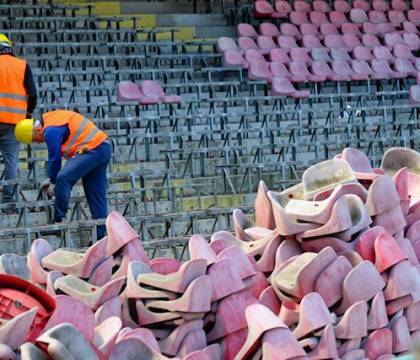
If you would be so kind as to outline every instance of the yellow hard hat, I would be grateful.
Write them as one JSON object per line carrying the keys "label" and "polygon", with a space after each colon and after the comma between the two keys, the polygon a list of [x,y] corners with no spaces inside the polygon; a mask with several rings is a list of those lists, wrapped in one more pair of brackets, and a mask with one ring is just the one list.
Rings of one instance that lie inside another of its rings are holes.
{"label": "yellow hard hat", "polygon": [[18,141],[23,143],[28,144],[32,143],[33,133],[34,124],[34,120],[33,118],[31,119],[25,119],[20,121],[15,127],[15,136]]}
{"label": "yellow hard hat", "polygon": [[13,44],[12,43],[7,36],[1,33],[0,34],[0,43],[3,43],[9,45],[11,48]]}

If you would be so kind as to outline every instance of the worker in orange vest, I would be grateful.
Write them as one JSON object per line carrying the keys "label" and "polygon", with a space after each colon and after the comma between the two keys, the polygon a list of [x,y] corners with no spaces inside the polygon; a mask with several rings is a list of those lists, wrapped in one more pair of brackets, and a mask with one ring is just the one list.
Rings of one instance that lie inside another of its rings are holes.
{"label": "worker in orange vest", "polygon": [[[111,155],[111,146],[107,134],[96,127],[94,123],[76,112],[63,110],[45,112],[40,120],[28,119],[22,120],[16,125],[15,134],[18,141],[28,144],[32,142],[41,143],[45,142],[48,149],[48,178],[40,185],[51,198],[55,193],[55,211],[54,218],[55,222],[60,222],[65,218],[72,189],[78,180],[82,179],[85,194],[93,219],[101,219],[106,218],[108,212],[106,194],[107,182],[106,171]],[[105,234],[105,226],[101,225],[97,229],[97,238],[102,238]],[[68,159],[62,168],[62,157]]]}
{"label": "worker in orange vest", "polygon": [[[36,106],[37,94],[32,74],[30,67],[26,61],[14,56],[12,48],[12,43],[5,35],[0,33],[0,152],[2,153],[4,162],[4,180],[12,180],[16,179],[17,175],[19,151],[19,143],[14,136],[14,129],[16,124],[24,117],[31,117]],[[2,203],[11,203],[13,200],[13,185],[7,185],[3,187],[2,199]],[[7,210],[3,211],[7,213],[15,211],[12,203]]]}

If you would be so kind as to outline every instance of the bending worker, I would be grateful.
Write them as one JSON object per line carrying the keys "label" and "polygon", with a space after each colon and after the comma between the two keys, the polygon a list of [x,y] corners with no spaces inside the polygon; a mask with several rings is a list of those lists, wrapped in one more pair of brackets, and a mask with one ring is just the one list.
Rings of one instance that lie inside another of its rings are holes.
{"label": "bending worker", "polygon": [[[55,211],[54,218],[55,222],[60,222],[65,218],[72,189],[78,180],[82,179],[85,194],[93,219],[105,218],[108,212],[106,194],[107,183],[106,170],[111,154],[111,146],[106,133],[98,129],[93,122],[73,111],[57,110],[44,113],[41,120],[27,119],[21,121],[16,125],[15,134],[18,141],[28,144],[32,142],[41,143],[45,142],[48,149],[48,179],[41,185],[51,198],[55,192]],[[100,240],[105,234],[105,226],[98,226],[97,236]],[[62,168],[62,156],[68,159]]]}
{"label": "bending worker", "polygon": [[[0,33],[0,151],[3,155],[4,161],[4,180],[12,180],[16,179],[18,166],[19,146],[19,142],[15,140],[14,133],[15,125],[24,117],[31,117],[36,105],[37,98],[36,89],[30,67],[25,60],[15,57],[12,48],[12,42],[5,35]],[[13,186],[9,185],[3,187],[2,203],[9,203],[13,201]],[[12,212],[15,210],[11,207],[4,212]]]}

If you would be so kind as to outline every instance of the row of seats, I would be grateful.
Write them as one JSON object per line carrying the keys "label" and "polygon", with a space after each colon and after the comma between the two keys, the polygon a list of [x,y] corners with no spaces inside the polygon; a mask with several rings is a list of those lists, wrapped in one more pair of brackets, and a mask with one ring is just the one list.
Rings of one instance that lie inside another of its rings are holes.
{"label": "row of seats", "polygon": [[166,95],[163,89],[160,84],[155,81],[145,80],[141,82],[140,86],[138,86],[134,83],[130,81],[124,81],[119,83],[117,87],[117,101],[122,102],[138,102],[142,105],[149,105],[162,103],[167,104],[181,103],[181,97],[177,95]]}
{"label": "row of seats", "polygon": [[295,0],[291,5],[289,1],[279,0],[274,1],[274,6],[270,1],[264,0],[258,0],[254,2],[255,17],[260,18],[265,18],[269,17],[274,18],[287,18],[292,12],[303,13],[308,13],[313,12],[323,13],[346,14],[350,13],[352,9],[359,9],[366,12],[371,11],[386,12],[390,11],[401,12],[407,12],[411,10],[415,10],[420,11],[420,4],[419,0],[409,1],[410,6],[403,0],[392,0],[391,4],[384,0],[375,0],[370,3],[364,0],[355,0],[350,3],[350,2],[342,0],[335,0],[333,4],[333,11],[327,2],[322,0],[316,0],[312,2],[312,6],[308,2],[301,0]]}

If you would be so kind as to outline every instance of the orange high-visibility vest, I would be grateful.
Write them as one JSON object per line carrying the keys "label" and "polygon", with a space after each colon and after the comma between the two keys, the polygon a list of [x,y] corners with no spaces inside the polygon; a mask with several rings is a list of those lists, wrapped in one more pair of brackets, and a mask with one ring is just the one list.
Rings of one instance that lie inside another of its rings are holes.
{"label": "orange high-visibility vest", "polygon": [[96,127],[94,123],[76,112],[63,110],[58,110],[49,112],[43,114],[44,129],[53,126],[60,126],[67,125],[69,129],[69,135],[66,141],[61,146],[61,152],[63,157],[70,158],[77,154],[92,150],[100,145],[108,138],[107,134]]}
{"label": "orange high-visibility vest", "polygon": [[28,102],[28,94],[24,84],[24,80],[27,63],[25,60],[9,55],[0,55],[0,123],[17,124],[18,122],[26,117]]}

